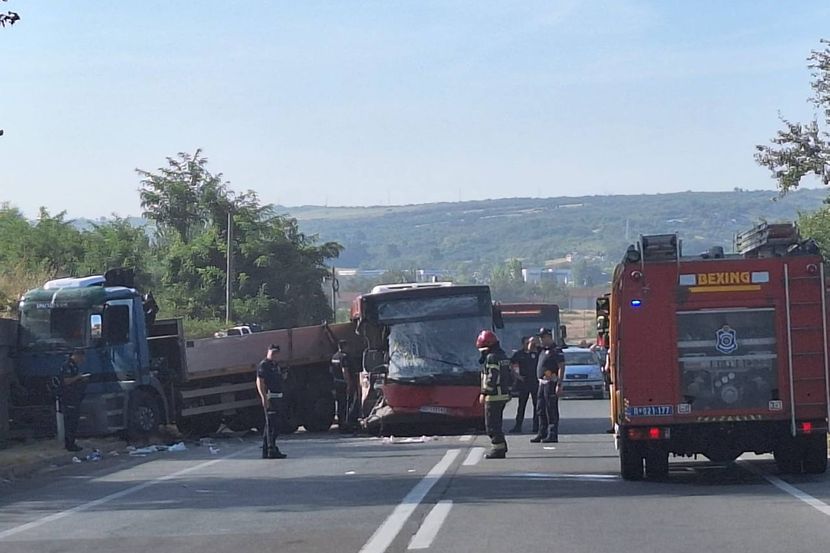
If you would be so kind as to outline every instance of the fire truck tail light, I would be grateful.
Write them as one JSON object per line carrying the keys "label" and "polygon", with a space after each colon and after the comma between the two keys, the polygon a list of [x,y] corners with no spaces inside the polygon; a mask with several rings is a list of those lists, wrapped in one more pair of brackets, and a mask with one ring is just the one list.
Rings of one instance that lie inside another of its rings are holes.
{"label": "fire truck tail light", "polygon": [[808,434],[812,432],[813,428],[813,426],[812,422],[807,421],[801,423],[801,429],[802,433]]}
{"label": "fire truck tail light", "polygon": [[635,270],[630,273],[631,278],[636,281],[638,281],[642,279],[643,275],[641,271],[639,271]]}
{"label": "fire truck tail light", "polygon": [[815,264],[808,264],[807,266],[807,270],[809,274],[814,275],[818,273],[818,266]]}
{"label": "fire truck tail light", "polygon": [[627,430],[627,435],[630,440],[657,440],[668,439],[670,436],[670,429],[661,427],[652,427],[648,428],[631,428]]}

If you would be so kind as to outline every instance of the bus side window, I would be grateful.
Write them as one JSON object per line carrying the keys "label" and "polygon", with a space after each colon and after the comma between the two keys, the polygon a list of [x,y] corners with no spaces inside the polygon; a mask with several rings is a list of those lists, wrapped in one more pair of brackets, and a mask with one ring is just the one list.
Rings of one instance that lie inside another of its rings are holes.
{"label": "bus side window", "polygon": [[130,317],[129,306],[125,305],[107,305],[104,310],[103,317],[103,336],[106,343],[111,345],[129,343]]}

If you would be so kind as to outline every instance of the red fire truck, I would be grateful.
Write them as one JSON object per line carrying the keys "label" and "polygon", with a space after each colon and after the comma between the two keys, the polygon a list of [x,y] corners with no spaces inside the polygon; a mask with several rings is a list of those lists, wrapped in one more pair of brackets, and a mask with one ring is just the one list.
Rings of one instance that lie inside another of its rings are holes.
{"label": "red fire truck", "polygon": [[488,285],[460,286],[449,283],[381,285],[354,300],[351,316],[357,334],[365,340],[366,348],[363,354],[362,372],[363,424],[368,430],[383,433],[420,433],[427,426],[469,424],[480,425],[483,419],[483,407],[477,402],[480,391],[480,372],[479,353],[475,347],[476,336],[481,330],[494,328],[494,311]]}
{"label": "red fire truck", "polygon": [[677,235],[642,236],[637,244],[630,246],[614,274],[609,306],[612,383],[612,414],[623,479],[634,480],[648,478],[663,478],[669,473],[669,454],[682,456],[703,455],[716,462],[731,462],[744,452],[773,453],[781,473],[824,473],[827,466],[828,405],[830,401],[824,262],[814,241],[801,239],[794,224],[762,225],[736,237],[736,253],[725,255],[720,247],[701,255],[683,256]]}

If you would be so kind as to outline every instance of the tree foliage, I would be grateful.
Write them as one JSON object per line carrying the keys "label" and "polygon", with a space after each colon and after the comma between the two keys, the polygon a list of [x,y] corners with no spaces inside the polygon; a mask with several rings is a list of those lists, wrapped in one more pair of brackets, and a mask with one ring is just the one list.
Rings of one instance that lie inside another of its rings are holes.
{"label": "tree foliage", "polygon": [[232,216],[232,311],[238,321],[255,322],[274,328],[317,323],[332,317],[321,283],[328,274],[326,261],[338,256],[343,247],[333,242],[317,244],[316,239],[301,232],[295,220],[278,214],[273,206],[261,204],[255,192],[235,193],[221,176],[210,172],[200,149],[193,154],[181,153],[167,159],[167,165],[153,172],[137,169],[142,178],[139,192],[144,214],[156,224],[157,252],[161,267],[157,297],[162,298],[162,308],[174,314],[204,319],[219,318],[225,313],[225,291],[227,270],[228,214]]}
{"label": "tree foliage", "polygon": [[825,185],[830,184],[830,108],[830,40],[821,39],[822,49],[812,51],[808,59],[808,66],[811,71],[813,95],[810,100],[820,114],[814,115],[813,119],[805,123],[791,121],[781,116],[783,128],[779,130],[769,145],[758,145],[755,159],[761,165],[767,168],[775,179],[782,194],[798,187],[802,179],[812,174],[821,179]]}

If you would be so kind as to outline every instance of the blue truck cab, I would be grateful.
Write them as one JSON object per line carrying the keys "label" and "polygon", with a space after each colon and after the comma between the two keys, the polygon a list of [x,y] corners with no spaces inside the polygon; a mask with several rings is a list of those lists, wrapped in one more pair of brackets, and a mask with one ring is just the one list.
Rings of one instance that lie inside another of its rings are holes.
{"label": "blue truck cab", "polygon": [[89,373],[85,398],[81,406],[80,435],[111,433],[126,429],[142,433],[152,432],[167,419],[167,403],[148,348],[148,328],[152,323],[145,314],[145,303],[138,291],[130,285],[132,278],[114,279],[108,275],[57,279],[26,293],[19,303],[19,330],[15,364],[19,387],[26,392],[17,396],[16,407],[50,406],[54,403],[55,382],[61,366],[73,350],[81,348],[86,351],[85,361],[80,368],[82,373]]}

